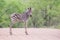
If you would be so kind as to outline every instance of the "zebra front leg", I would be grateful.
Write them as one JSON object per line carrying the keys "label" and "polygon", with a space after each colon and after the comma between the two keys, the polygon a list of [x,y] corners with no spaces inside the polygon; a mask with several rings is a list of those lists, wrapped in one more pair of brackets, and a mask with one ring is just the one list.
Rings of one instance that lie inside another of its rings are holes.
{"label": "zebra front leg", "polygon": [[27,28],[27,22],[25,22],[25,34],[28,35]]}
{"label": "zebra front leg", "polygon": [[12,35],[12,29],[13,23],[11,23],[10,26],[10,35]]}

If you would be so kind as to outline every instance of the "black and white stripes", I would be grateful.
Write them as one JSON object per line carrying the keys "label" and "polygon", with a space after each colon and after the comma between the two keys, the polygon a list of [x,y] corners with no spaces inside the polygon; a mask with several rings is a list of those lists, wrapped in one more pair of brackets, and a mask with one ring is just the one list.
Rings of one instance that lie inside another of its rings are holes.
{"label": "black and white stripes", "polygon": [[[26,26],[27,28],[26,24],[27,25],[26,23],[28,19],[28,18],[32,16],[32,12],[31,8],[28,8],[25,12],[21,14],[15,13],[11,14],[10,19],[11,17],[11,24],[15,24],[17,22],[24,22],[25,24],[25,33],[28,34],[27,31]],[[12,34],[12,29],[11,29],[13,25],[11,26],[10,24],[10,34]]]}

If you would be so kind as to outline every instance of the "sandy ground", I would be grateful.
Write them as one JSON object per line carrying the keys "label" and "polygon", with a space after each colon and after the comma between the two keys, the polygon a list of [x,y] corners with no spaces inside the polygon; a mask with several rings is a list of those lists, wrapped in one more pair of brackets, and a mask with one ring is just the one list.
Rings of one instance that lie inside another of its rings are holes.
{"label": "sandy ground", "polygon": [[13,35],[9,35],[9,28],[0,28],[0,40],[60,40],[60,30],[59,29],[55,29],[43,28],[28,28],[28,31],[29,35],[25,35],[24,30],[24,28],[13,28]]}

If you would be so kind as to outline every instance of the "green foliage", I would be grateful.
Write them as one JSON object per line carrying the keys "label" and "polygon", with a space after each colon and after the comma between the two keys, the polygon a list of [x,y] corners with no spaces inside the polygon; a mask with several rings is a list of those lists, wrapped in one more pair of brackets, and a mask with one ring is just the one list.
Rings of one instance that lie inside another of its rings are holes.
{"label": "green foliage", "polygon": [[[49,27],[54,26],[58,26],[60,23],[60,0],[0,0],[0,27],[8,27],[10,24],[11,19],[10,21],[10,15],[14,12],[19,13],[23,13],[25,10],[26,9],[29,7],[32,7],[33,8],[32,15],[33,15],[30,19],[28,23],[28,27],[38,27],[47,26],[47,27],[51,26]],[[19,23],[17,24],[16,24],[12,27],[19,27],[20,26],[21,27],[25,26],[24,25],[23,23]],[[59,27],[54,27],[57,28]],[[19,25],[19,26],[18,26],[18,25]]]}

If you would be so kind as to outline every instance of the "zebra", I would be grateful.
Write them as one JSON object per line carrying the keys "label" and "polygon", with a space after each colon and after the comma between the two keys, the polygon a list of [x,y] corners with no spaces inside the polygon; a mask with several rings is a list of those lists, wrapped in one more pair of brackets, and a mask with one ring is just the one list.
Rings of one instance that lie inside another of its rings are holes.
{"label": "zebra", "polygon": [[13,24],[17,23],[18,21],[19,23],[22,22],[25,24],[25,34],[28,35],[27,28],[27,24],[29,17],[32,17],[32,11],[31,7],[29,8],[27,8],[26,11],[21,14],[17,13],[12,13],[10,16],[11,21],[10,28],[10,35],[12,35],[12,30]]}

